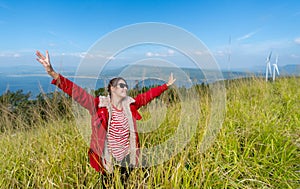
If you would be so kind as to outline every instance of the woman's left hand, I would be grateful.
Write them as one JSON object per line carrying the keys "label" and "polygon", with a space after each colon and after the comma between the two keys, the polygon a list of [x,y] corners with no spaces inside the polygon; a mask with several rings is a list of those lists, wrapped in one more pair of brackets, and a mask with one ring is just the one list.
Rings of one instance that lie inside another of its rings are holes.
{"label": "woman's left hand", "polygon": [[173,76],[173,73],[171,73],[169,77],[169,79],[167,83],[167,86],[171,86],[176,80]]}

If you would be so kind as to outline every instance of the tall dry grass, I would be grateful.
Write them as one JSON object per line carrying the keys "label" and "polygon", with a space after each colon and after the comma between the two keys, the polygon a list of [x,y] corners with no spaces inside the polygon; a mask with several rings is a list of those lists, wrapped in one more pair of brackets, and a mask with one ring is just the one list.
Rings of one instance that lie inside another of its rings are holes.
{"label": "tall dry grass", "polygon": [[[209,96],[206,92],[200,94],[198,99],[194,101],[199,104],[199,118],[196,131],[188,145],[176,155],[161,164],[148,168],[149,176],[145,176],[145,172],[140,169],[133,171],[129,180],[131,188],[300,188],[300,182],[300,91],[299,86],[300,78],[290,77],[292,78],[280,78],[275,82],[266,83],[263,79],[255,78],[226,81],[226,115],[221,129],[211,147],[202,153],[201,148],[205,129],[208,123],[211,110]],[[78,128],[75,120],[62,119],[55,117],[46,123],[42,119],[34,129],[19,131],[8,131],[0,135],[0,188],[100,188],[99,175],[89,165],[87,155],[88,145]],[[158,128],[150,133],[141,134],[141,144],[148,147],[163,142],[176,131],[176,124],[180,122],[177,112],[181,113],[182,105],[174,103],[170,105],[157,108],[158,105],[148,107],[142,110],[145,120],[139,124],[143,127],[157,127],[155,120],[161,120]],[[163,116],[159,117],[160,113],[155,114],[157,118],[152,122],[150,113],[156,110],[165,112]],[[121,187],[118,176],[116,176],[114,184],[116,188]],[[9,120],[2,116],[1,121]],[[52,115],[56,112],[48,112]]]}

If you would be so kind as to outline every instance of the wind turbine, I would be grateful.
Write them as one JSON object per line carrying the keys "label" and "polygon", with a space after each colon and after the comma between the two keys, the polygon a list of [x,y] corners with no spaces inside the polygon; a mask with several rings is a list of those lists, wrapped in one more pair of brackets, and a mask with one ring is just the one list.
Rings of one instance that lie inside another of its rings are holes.
{"label": "wind turbine", "polygon": [[276,57],[275,63],[273,65],[273,75],[272,73],[273,77],[273,81],[275,81],[275,80],[276,71],[279,76],[279,70],[277,64],[278,66],[278,54]]}
{"label": "wind turbine", "polygon": [[228,70],[228,79],[231,79],[231,70],[230,72],[231,68],[231,64],[230,66],[231,58],[231,34],[229,37],[228,43],[229,41],[228,48],[228,52],[227,50],[228,56],[228,65],[227,70],[228,68],[227,72]]}
{"label": "wind turbine", "polygon": [[229,39],[228,43],[229,41],[228,50],[228,70],[230,73],[230,68],[231,54],[231,35],[230,34]]}
{"label": "wind turbine", "polygon": [[266,76],[266,81],[268,81],[269,74],[271,74],[272,77],[272,73],[270,61],[272,53],[272,50],[266,60],[266,73],[265,78]]}

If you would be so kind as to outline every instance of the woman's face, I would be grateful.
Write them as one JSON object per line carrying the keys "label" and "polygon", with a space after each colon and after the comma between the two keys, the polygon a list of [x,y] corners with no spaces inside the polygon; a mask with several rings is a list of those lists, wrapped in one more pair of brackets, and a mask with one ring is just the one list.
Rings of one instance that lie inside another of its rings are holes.
{"label": "woman's face", "polygon": [[117,86],[115,86],[111,88],[113,90],[111,90],[113,95],[114,95],[121,98],[125,98],[127,95],[128,86],[124,80],[119,80],[116,85]]}

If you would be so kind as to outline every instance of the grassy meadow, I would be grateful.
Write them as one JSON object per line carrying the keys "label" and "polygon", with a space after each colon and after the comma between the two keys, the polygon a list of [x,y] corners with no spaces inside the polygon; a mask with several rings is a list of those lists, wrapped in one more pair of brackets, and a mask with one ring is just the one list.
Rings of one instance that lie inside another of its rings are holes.
{"label": "grassy meadow", "polygon": [[[209,93],[203,91],[199,92],[199,116],[196,133],[186,147],[175,156],[163,163],[149,168],[146,176],[140,168],[133,171],[129,180],[129,188],[294,188],[300,188],[300,78],[295,77],[285,78],[279,78],[274,82],[265,82],[263,78],[254,78],[225,81],[226,87],[226,113],[222,127],[211,147],[204,152],[200,150],[205,129],[211,112]],[[24,125],[20,116],[14,124],[20,124],[19,129],[10,130],[11,122],[8,114],[0,118],[0,122],[7,126],[4,132],[0,133],[0,188],[100,188],[99,174],[90,167],[87,154],[88,145],[76,125],[76,121],[71,119],[64,119],[56,116],[57,112],[48,109],[51,118],[47,122],[42,119],[36,121],[34,128],[28,129],[22,129]],[[141,134],[141,142],[142,146],[160,143],[167,139],[176,128],[174,123],[180,122],[176,112],[180,112],[181,108],[180,104],[173,103],[167,106],[166,117],[157,130],[147,134]],[[112,188],[122,188],[119,181],[118,175],[116,175]],[[145,118],[150,117],[149,109],[145,108],[141,111]],[[89,118],[84,124],[89,128]],[[169,128],[173,124],[175,128]]]}

